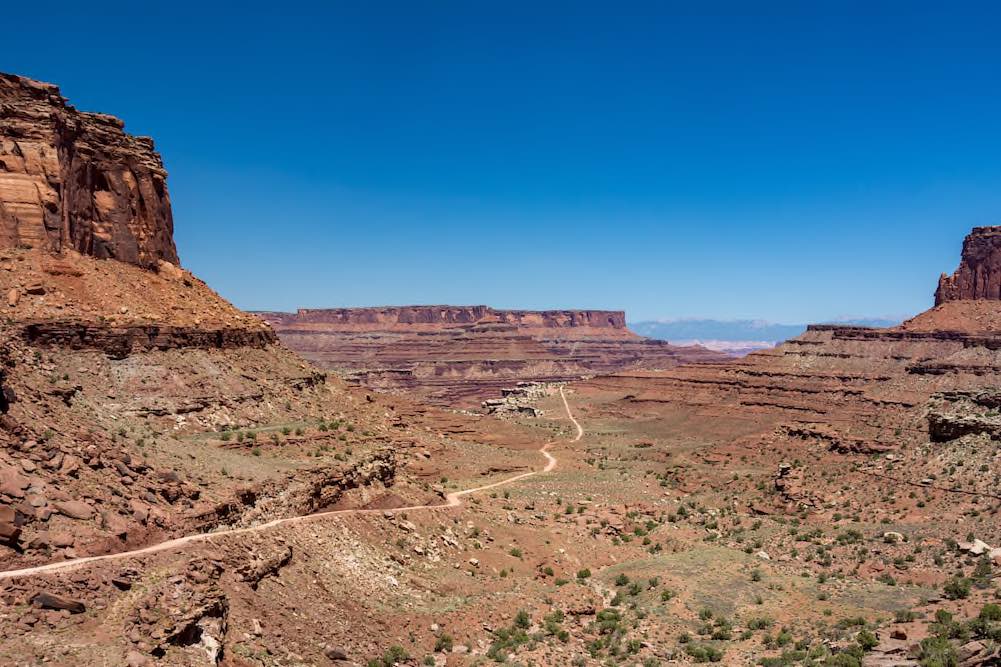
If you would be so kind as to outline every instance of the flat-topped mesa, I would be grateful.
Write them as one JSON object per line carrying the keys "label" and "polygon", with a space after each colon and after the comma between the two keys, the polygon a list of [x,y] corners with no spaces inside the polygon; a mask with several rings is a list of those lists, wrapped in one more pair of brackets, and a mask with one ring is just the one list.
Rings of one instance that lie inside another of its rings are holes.
{"label": "flat-topped mesa", "polygon": [[108,258],[152,268],[161,260],[177,264],[178,258],[173,238],[173,223],[164,167],[151,138],[131,136],[123,131],[124,122],[109,115],[81,112],[69,105],[56,86],[0,72],[0,248],[29,246],[57,252],[67,248],[99,258]]}
{"label": "flat-topped mesa", "polygon": [[623,310],[505,310],[482,306],[420,305],[410,306],[362,308],[301,309],[294,313],[262,312],[256,314],[272,325],[281,341],[313,363],[346,374],[350,380],[378,390],[405,392],[422,400],[457,407],[476,407],[484,399],[497,398],[503,389],[521,382],[558,382],[630,368],[670,368],[686,362],[720,360],[725,356],[699,347],[679,347],[637,335],[626,327]]}
{"label": "flat-topped mesa", "polygon": [[275,324],[285,326],[308,325],[324,325],[347,329],[377,329],[382,330],[400,328],[412,329],[421,327],[436,328],[492,324],[509,325],[520,329],[569,330],[583,334],[592,330],[603,335],[636,337],[626,326],[624,311],[594,310],[502,310],[483,305],[465,306],[435,305],[416,305],[412,306],[321,309],[300,309],[295,313],[261,313],[262,317]]}
{"label": "flat-topped mesa", "polygon": [[964,240],[960,265],[951,276],[942,273],[935,295],[935,306],[951,301],[968,300],[1001,300],[1001,225],[1000,226],[976,227]]}

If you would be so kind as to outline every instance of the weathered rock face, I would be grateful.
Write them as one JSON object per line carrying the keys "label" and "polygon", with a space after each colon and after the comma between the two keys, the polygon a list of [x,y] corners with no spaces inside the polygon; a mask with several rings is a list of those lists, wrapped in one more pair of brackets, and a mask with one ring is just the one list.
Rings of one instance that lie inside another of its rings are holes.
{"label": "weathered rock face", "polygon": [[173,225],[164,167],[151,138],[131,136],[123,131],[124,123],[113,116],[76,111],[60,94],[56,86],[0,72],[0,247],[29,246],[57,251],[68,248],[100,258],[110,258],[147,267],[155,266],[159,260],[179,263],[173,239]]}
{"label": "weathered rock face", "polygon": [[277,342],[275,334],[269,329],[254,330],[238,327],[231,327],[218,329],[151,325],[114,327],[93,325],[83,322],[71,322],[60,321],[27,324],[22,331],[23,338],[30,344],[37,347],[54,347],[77,350],[98,350],[115,359],[123,359],[136,352],[192,348],[205,349],[229,349],[249,347],[262,348]]}
{"label": "weathered rock face", "polygon": [[1001,300],[1001,226],[975,227],[964,241],[960,266],[951,276],[943,274],[940,278],[935,297],[936,306],[949,301],[964,300]]}
{"label": "weathered rock face", "polygon": [[499,310],[483,305],[467,306],[431,305],[392,307],[324,309],[300,309],[295,313],[264,313],[267,319],[277,324],[296,325],[334,325],[341,327],[371,328],[377,330],[401,328],[410,329],[415,325],[429,325],[434,326],[507,324],[526,329],[574,329],[580,331],[591,329],[602,329],[603,333],[635,337],[626,327],[624,311],[578,310],[531,311],[523,310]]}
{"label": "weathered rock face", "polygon": [[258,313],[274,327],[285,345],[319,365],[348,373],[349,380],[383,391],[405,391],[427,401],[454,406],[476,407],[485,399],[500,397],[502,389],[522,381],[560,381],[632,368],[669,368],[691,361],[724,359],[724,355],[696,347],[679,347],[638,336],[625,327],[625,312],[585,310],[536,311],[498,310],[485,306],[408,306],[402,307],[299,310],[295,313]]}

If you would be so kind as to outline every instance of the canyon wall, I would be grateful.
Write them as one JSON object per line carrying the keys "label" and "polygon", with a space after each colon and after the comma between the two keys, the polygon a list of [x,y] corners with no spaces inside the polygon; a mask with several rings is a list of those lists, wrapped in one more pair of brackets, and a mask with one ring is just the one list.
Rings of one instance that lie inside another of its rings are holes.
{"label": "canyon wall", "polygon": [[333,326],[339,329],[355,328],[362,330],[369,328],[375,330],[398,329],[411,330],[425,325],[436,328],[457,325],[473,325],[506,324],[525,329],[560,329],[587,334],[596,329],[606,335],[637,336],[626,328],[624,311],[585,310],[552,310],[540,311],[518,310],[498,310],[485,305],[467,306],[429,305],[417,306],[317,309],[300,309],[295,313],[270,312],[261,314],[268,320],[283,327],[300,327],[310,325],[322,325],[327,328]]}
{"label": "canyon wall", "polygon": [[179,263],[173,239],[173,224],[164,168],[151,139],[125,134],[123,122],[109,115],[76,111],[61,95],[56,86],[0,72],[0,248],[27,246],[59,252],[67,248],[99,258],[108,258],[152,268],[160,261]]}
{"label": "canyon wall", "polygon": [[627,329],[623,311],[579,310],[532,311],[495,309],[485,306],[450,306],[437,305],[371,308],[301,309],[295,313],[260,313],[287,346],[318,365],[345,373],[351,381],[384,391],[404,391],[431,402],[472,408],[485,399],[500,397],[501,390],[522,381],[562,381],[631,368],[671,368],[685,362],[720,359],[724,356],[698,347],[681,347],[639,336]]}

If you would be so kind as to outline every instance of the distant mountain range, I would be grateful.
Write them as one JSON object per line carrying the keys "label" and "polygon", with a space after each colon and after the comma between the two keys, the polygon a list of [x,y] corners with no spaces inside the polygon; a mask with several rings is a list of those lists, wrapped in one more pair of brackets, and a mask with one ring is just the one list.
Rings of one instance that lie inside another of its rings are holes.
{"label": "distant mountain range", "polygon": [[[806,329],[807,324],[780,324],[756,320],[674,319],[669,320],[632,322],[627,325],[634,332],[647,337],[664,340],[681,345],[699,344],[711,349],[739,356],[761,349],[769,348],[803,333]],[[900,323],[903,318],[841,318],[829,323],[877,327],[889,327]]]}

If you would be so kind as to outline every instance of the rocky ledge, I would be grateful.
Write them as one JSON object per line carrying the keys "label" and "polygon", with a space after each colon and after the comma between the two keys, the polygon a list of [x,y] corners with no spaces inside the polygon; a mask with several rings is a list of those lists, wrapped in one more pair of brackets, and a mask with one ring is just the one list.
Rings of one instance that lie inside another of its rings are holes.
{"label": "rocky ledge", "polygon": [[278,341],[271,329],[222,328],[200,328],[154,325],[110,326],[71,321],[49,321],[28,324],[22,328],[22,336],[29,345],[41,347],[56,347],[75,350],[98,350],[115,359],[122,359],[136,352],[190,348],[208,349],[261,348]]}

